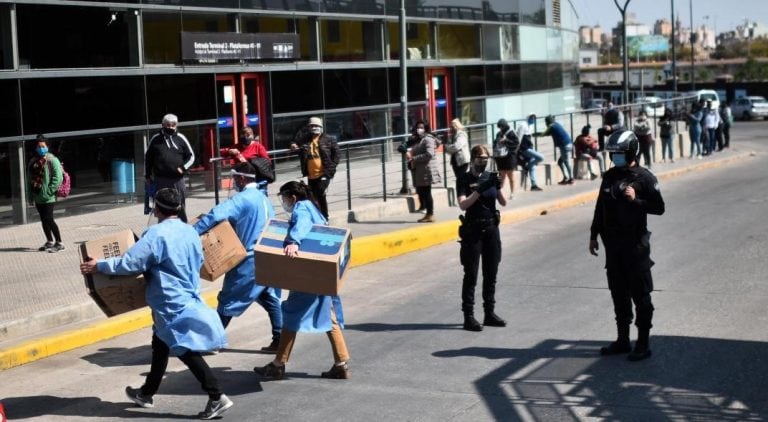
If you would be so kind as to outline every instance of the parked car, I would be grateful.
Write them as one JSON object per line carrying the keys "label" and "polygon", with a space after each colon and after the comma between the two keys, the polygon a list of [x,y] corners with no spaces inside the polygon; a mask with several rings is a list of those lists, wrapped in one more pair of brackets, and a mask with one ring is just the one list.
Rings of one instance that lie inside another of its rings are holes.
{"label": "parked car", "polygon": [[693,91],[687,94],[693,96],[695,101],[697,102],[701,100],[711,102],[713,109],[719,109],[720,103],[719,95],[716,91],[703,89],[704,90]]}
{"label": "parked car", "polygon": [[637,98],[636,103],[640,105],[640,110],[644,110],[649,118],[658,117],[656,118],[663,116],[665,112],[665,107],[664,103],[659,97],[651,96],[643,97]]}
{"label": "parked car", "polygon": [[750,96],[746,97],[741,97],[735,100],[730,108],[735,119],[751,120],[757,118],[768,119],[768,102],[763,96]]}

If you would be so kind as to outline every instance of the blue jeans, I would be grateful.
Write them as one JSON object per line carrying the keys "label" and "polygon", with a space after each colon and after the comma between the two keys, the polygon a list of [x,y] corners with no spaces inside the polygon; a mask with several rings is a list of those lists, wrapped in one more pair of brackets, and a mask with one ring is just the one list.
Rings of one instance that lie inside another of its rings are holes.
{"label": "blue jeans", "polygon": [[[256,302],[263,307],[267,313],[271,323],[272,341],[279,341],[283,325],[283,319],[280,299],[268,293],[272,289],[266,289],[257,297]],[[224,315],[219,312],[219,317],[225,329],[231,321],[232,317]]]}
{"label": "blue jeans", "polygon": [[690,143],[690,156],[693,157],[694,153],[694,146],[697,151],[697,155],[701,155],[701,127],[694,126],[689,129]]}
{"label": "blue jeans", "polygon": [[669,137],[661,137],[662,149],[662,159],[666,160],[667,156],[667,151],[668,153],[669,159],[674,159],[674,146],[673,137],[669,136]]}
{"label": "blue jeans", "polygon": [[533,149],[528,149],[521,152],[521,153],[527,160],[527,165],[529,172],[529,177],[531,182],[531,186],[537,186],[536,175],[536,166],[544,160],[544,156]]}
{"label": "blue jeans", "polygon": [[715,151],[716,137],[716,128],[707,128],[708,134],[708,138],[707,147],[704,149],[710,154]]}
{"label": "blue jeans", "polygon": [[569,180],[573,178],[573,175],[571,163],[571,157],[573,148],[573,144],[566,144],[568,145],[558,147],[560,152],[560,156],[558,159],[558,164],[563,174],[564,180]]}

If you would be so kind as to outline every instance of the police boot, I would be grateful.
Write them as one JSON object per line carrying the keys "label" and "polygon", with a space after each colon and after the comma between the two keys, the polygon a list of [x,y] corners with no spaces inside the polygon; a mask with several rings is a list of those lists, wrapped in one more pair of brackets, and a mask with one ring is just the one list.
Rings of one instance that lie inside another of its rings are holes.
{"label": "police boot", "polygon": [[485,313],[483,325],[487,326],[498,327],[505,327],[507,323],[492,311],[494,310],[486,310]]}
{"label": "police boot", "polygon": [[602,347],[600,350],[600,355],[612,355],[628,353],[632,350],[630,343],[629,336],[629,324],[617,324],[617,332],[618,330],[617,340],[611,343],[607,346]]}
{"label": "police boot", "polygon": [[474,318],[473,313],[465,313],[463,329],[469,331],[473,331],[477,332],[482,331],[483,328],[478,321]]}
{"label": "police boot", "polygon": [[639,328],[638,333],[638,339],[633,350],[626,358],[630,361],[638,361],[643,360],[651,356],[652,352],[649,346],[649,328]]}

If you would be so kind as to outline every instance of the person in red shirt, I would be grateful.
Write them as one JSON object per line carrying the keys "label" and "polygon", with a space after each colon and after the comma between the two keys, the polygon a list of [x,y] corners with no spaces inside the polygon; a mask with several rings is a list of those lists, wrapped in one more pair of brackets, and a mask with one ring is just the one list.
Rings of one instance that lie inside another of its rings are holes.
{"label": "person in red shirt", "polygon": [[246,162],[255,157],[261,157],[268,160],[270,159],[266,149],[254,135],[253,129],[247,126],[242,129],[242,135],[239,143],[231,148],[222,148],[219,154],[223,157],[231,157],[233,165],[239,162]]}
{"label": "person in red shirt", "polygon": [[587,125],[582,128],[581,134],[576,139],[574,143],[575,149],[575,155],[577,162],[581,160],[586,160],[592,181],[598,177],[592,170],[591,159],[595,159],[598,161],[601,178],[605,171],[605,167],[603,157],[599,150],[599,142],[590,136],[590,125]]}

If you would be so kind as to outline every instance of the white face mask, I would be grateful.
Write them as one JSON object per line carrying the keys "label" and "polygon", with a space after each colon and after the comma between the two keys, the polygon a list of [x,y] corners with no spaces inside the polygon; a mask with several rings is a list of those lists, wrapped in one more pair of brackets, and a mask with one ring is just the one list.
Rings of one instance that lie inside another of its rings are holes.
{"label": "white face mask", "polygon": [[320,127],[312,127],[311,126],[310,131],[313,135],[318,135],[322,134],[322,128]]}
{"label": "white face mask", "polygon": [[284,200],[281,200],[281,205],[284,211],[288,213],[292,213],[294,208],[294,204],[289,203]]}
{"label": "white face mask", "polygon": [[417,135],[419,136],[423,136],[425,133],[425,129],[421,128],[418,128],[416,131]]}

